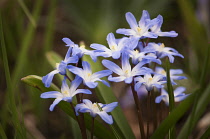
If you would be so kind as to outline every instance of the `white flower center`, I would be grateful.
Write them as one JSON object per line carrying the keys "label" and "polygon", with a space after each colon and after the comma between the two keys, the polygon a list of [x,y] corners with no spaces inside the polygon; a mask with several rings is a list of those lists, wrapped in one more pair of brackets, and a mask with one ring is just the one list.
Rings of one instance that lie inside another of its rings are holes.
{"label": "white flower center", "polygon": [[92,104],[92,109],[96,114],[96,112],[100,112],[100,111],[97,104],[95,103]]}

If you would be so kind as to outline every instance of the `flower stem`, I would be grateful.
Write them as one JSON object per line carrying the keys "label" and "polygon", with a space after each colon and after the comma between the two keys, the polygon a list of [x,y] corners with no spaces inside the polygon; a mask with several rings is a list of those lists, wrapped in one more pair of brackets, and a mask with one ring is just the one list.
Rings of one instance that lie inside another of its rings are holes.
{"label": "flower stem", "polygon": [[94,127],[94,119],[96,118],[92,117],[92,122],[91,135],[91,139],[93,139]]}
{"label": "flower stem", "polygon": [[70,78],[70,76],[69,78],[67,74],[65,74],[65,78],[66,76],[67,78],[71,83],[72,81]]}
{"label": "flower stem", "polygon": [[141,108],[137,93],[134,88],[134,82],[132,82],[131,87],[134,99],[136,106],[138,116],[139,126],[141,137],[143,139],[145,139],[145,136],[144,127],[142,115]]}
{"label": "flower stem", "polygon": [[149,130],[150,128],[149,129],[150,116],[151,106],[150,108],[151,98],[151,91],[148,91],[147,104],[147,138],[149,138]]}

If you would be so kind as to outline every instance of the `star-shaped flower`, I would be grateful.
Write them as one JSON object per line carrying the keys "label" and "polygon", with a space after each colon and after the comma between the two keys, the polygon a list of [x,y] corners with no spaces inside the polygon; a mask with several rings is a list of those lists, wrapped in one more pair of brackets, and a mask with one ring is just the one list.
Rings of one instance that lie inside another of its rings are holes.
{"label": "star-shaped flower", "polygon": [[91,101],[87,99],[83,99],[83,103],[79,104],[76,105],[75,110],[77,115],[79,115],[78,111],[79,112],[84,113],[89,112],[92,117],[96,117],[98,114],[106,123],[110,124],[113,124],[113,120],[112,116],[107,114],[107,112],[111,112],[118,104],[118,102],[114,102],[109,104],[96,103],[92,103]]}
{"label": "star-shaped flower", "polygon": [[147,90],[147,91],[151,91],[153,88],[154,87],[159,88],[163,88],[163,85],[161,85],[167,82],[164,79],[165,76],[160,74],[156,74],[153,76],[150,74],[145,74],[144,77],[139,76],[134,79],[135,83],[135,88],[136,92],[143,84]]}
{"label": "star-shaped flower", "polygon": [[138,24],[137,23],[137,22],[133,14],[129,12],[127,13],[126,14],[126,19],[131,28],[132,29],[118,29],[116,32],[120,34],[122,34],[133,37],[137,38],[139,41],[139,39],[148,38],[156,38],[159,36],[154,33],[150,32],[149,29],[153,26],[158,23],[158,19],[154,18],[156,19],[150,20],[150,18],[149,13],[145,10],[143,10],[142,16]]}
{"label": "star-shaped flower", "polygon": [[99,84],[95,81],[100,81],[104,83],[105,85],[109,86],[109,84],[104,80],[99,79],[106,76],[107,76],[113,73],[111,72],[113,71],[108,70],[104,70],[96,72],[97,73],[92,73],[92,71],[90,67],[90,64],[88,62],[84,61],[82,63],[83,68],[84,69],[80,68],[70,65],[68,67],[69,71],[79,76],[83,79],[84,84],[90,88],[94,88]]}
{"label": "star-shaped flower", "polygon": [[159,44],[153,43],[149,43],[147,47],[145,47],[144,51],[156,51],[156,54],[158,58],[163,58],[167,56],[169,59],[170,63],[173,63],[174,61],[174,56],[178,56],[182,58],[184,58],[184,56],[178,53],[179,52],[174,49],[169,47],[164,47],[166,46],[162,43],[157,43]]}
{"label": "star-shaped flower", "polygon": [[76,77],[71,83],[70,89],[66,82],[66,78],[65,77],[62,83],[61,92],[55,91],[51,91],[43,93],[42,93],[40,97],[43,98],[56,98],[53,103],[50,107],[50,111],[53,111],[54,107],[61,101],[64,100],[62,101],[72,102],[72,99],[76,94],[81,93],[87,94],[91,94],[91,91],[87,89],[77,89],[80,84],[81,84],[82,80],[79,76],[76,76]]}
{"label": "star-shaped flower", "polygon": [[121,68],[113,62],[108,60],[103,60],[102,63],[105,67],[109,69],[120,76],[116,77],[112,77],[112,75],[111,74],[108,78],[109,81],[118,82],[125,81],[125,83],[129,84],[133,81],[133,77],[139,75],[143,75],[149,72],[152,72],[152,70],[148,68],[142,66],[148,63],[150,61],[142,61],[138,63],[135,67],[131,68],[131,66],[129,62],[129,56],[127,54],[123,53],[121,62],[122,64],[122,68]]}
{"label": "star-shaped flower", "polygon": [[102,56],[106,58],[109,57],[113,57],[111,58],[116,59],[120,58],[122,49],[124,48],[128,39],[129,38],[124,38],[117,40],[114,35],[113,33],[109,33],[107,36],[107,40],[109,48],[106,47],[106,46],[99,44],[94,43],[90,45],[91,48],[96,49],[95,52],[96,55],[98,56]]}
{"label": "star-shaped flower", "polygon": [[[171,82],[174,86],[175,85],[177,84],[173,81],[176,80],[188,79],[184,76],[180,76],[176,74],[183,74],[183,70],[179,69],[170,69],[170,76]],[[156,67],[155,69],[155,73],[164,75],[165,77],[166,75],[166,71],[161,67]]]}
{"label": "star-shaped flower", "polygon": [[[183,87],[177,87],[174,91],[174,100],[175,102],[179,102],[183,100],[188,96],[190,95],[188,94],[182,93],[187,89]],[[169,96],[165,89],[162,89],[161,94],[160,96],[156,97],[155,101],[156,103],[160,103],[162,99],[164,101],[166,105],[169,105]]]}
{"label": "star-shaped flower", "polygon": [[56,69],[52,71],[45,76],[43,76],[42,81],[44,83],[45,87],[50,87],[51,84],[53,79],[54,75],[60,73],[58,74],[65,75],[66,73],[66,69],[68,64],[71,63],[77,63],[78,61],[78,56],[76,56],[70,57],[72,48],[69,48],[64,60],[63,59],[60,63],[56,63]]}

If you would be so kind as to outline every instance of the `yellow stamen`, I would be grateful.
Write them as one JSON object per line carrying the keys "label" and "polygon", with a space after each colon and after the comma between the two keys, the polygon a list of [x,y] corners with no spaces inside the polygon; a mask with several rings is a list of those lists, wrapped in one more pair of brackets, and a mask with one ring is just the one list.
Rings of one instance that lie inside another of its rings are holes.
{"label": "yellow stamen", "polygon": [[56,67],[57,69],[60,63],[56,63]]}
{"label": "yellow stamen", "polygon": [[166,75],[166,74],[165,70],[161,70],[161,74]]}
{"label": "yellow stamen", "polygon": [[135,50],[135,54],[138,54],[140,52],[137,50]]}
{"label": "yellow stamen", "polygon": [[63,91],[64,96],[65,95],[68,95],[68,91]]}
{"label": "yellow stamen", "polygon": [[98,107],[96,103],[95,102],[92,106],[95,108],[97,108]]}
{"label": "yellow stamen", "polygon": [[137,27],[137,32],[140,32],[142,29],[139,27]]}
{"label": "yellow stamen", "polygon": [[163,42],[160,46],[160,47],[164,48],[165,46]]}
{"label": "yellow stamen", "polygon": [[84,41],[82,41],[79,43],[80,47],[81,48],[85,48],[85,44]]}
{"label": "yellow stamen", "polygon": [[114,45],[110,47],[112,51],[113,50],[116,50],[116,45],[115,47]]}
{"label": "yellow stamen", "polygon": [[90,73],[88,73],[87,76],[89,77],[93,74]]}

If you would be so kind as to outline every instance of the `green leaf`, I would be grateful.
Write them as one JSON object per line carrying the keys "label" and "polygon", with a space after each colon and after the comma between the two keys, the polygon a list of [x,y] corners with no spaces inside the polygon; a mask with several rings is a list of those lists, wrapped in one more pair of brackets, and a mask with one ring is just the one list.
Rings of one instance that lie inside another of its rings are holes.
{"label": "green leaf", "polygon": [[[58,87],[53,84],[48,88],[45,87],[42,82],[41,77],[34,75],[30,75],[21,79],[24,83],[25,83],[40,90],[42,92],[52,91],[54,90],[59,91]],[[95,121],[95,125],[94,134],[95,136],[101,139],[105,139],[110,138],[110,139],[115,138],[114,134],[108,130],[105,126],[96,119]],[[58,107],[62,109],[63,111],[74,119],[76,120],[73,110],[71,108],[69,103],[64,101],[61,101],[58,105]],[[88,130],[91,130],[91,122],[90,122],[92,118],[89,114],[85,114],[85,120],[86,126]]]}
{"label": "green leaf", "polygon": [[208,128],[200,138],[201,139],[208,139],[206,138],[210,137],[210,125]]}
{"label": "green leaf", "polygon": [[192,104],[195,97],[195,93],[197,93],[197,91],[193,93],[189,96],[175,108],[173,110],[160,125],[155,131],[151,137],[151,139],[156,139],[157,137],[160,138],[164,138],[168,132],[168,128],[169,129],[175,125],[177,121],[181,118],[190,107]]}
{"label": "green leaf", "polygon": [[[187,137],[189,133],[191,133],[196,124],[201,116],[204,112],[209,103],[210,97],[210,83],[204,92],[203,92],[202,96],[198,99],[195,111],[193,118],[192,120],[190,117],[189,117],[183,127],[179,134],[178,139],[181,139]],[[201,92],[196,92],[199,93]]]}
{"label": "green leaf", "polygon": [[[114,119],[114,124],[113,126],[116,131],[112,131],[118,134],[121,138],[127,138],[131,139],[135,138],[135,137],[126,119],[120,106],[116,107],[113,112],[111,112],[112,115]],[[103,102],[101,103],[106,103],[106,104],[114,102],[118,102],[118,101],[111,88],[104,85],[105,84],[99,83],[97,88],[96,89],[96,94],[98,98]],[[93,73],[94,72],[98,71],[103,70],[103,68],[99,59],[95,64],[89,56],[83,56],[83,60],[86,61],[88,61],[91,65]]]}

